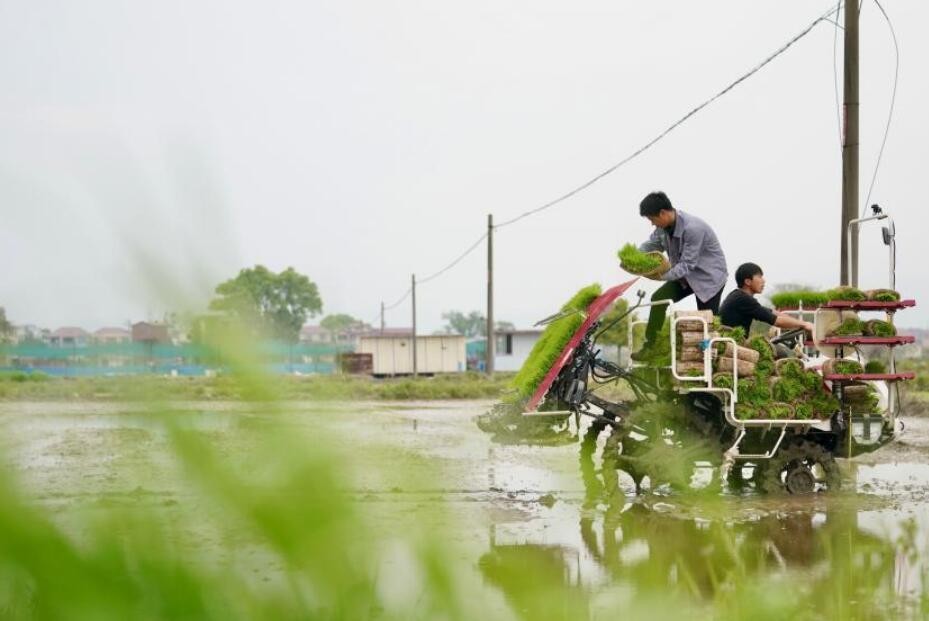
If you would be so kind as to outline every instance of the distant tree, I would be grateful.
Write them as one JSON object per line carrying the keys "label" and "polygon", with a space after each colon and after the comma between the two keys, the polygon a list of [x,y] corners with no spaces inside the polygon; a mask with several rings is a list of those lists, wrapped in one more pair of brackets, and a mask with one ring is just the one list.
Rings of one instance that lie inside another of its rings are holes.
{"label": "distant tree", "polygon": [[[495,324],[495,331],[511,331],[516,329],[514,324],[510,322],[506,321],[496,321]],[[485,322],[485,327],[482,331],[482,335],[486,330],[486,320]]]}
{"label": "distant tree", "polygon": [[[442,318],[446,321],[445,331],[456,334],[460,334],[467,337],[486,336],[486,317],[478,311],[472,311],[467,314],[457,311],[448,311],[442,314]],[[496,331],[515,329],[515,325],[507,321],[498,321],[494,323]]]}
{"label": "distant tree", "polygon": [[255,268],[242,269],[237,276],[218,285],[215,291],[219,296],[210,302],[210,310],[223,312],[235,318],[246,326],[251,326],[264,335],[290,342],[298,340],[299,332],[307,319],[322,312],[322,303],[317,286],[306,276],[297,272],[291,266],[279,273],[275,273],[258,264]]}
{"label": "distant tree", "polygon": [[11,339],[14,332],[14,328],[11,322],[7,320],[5,308],[0,306],[0,342],[5,342],[10,339]]}
{"label": "distant tree", "polygon": [[333,335],[346,332],[353,329],[360,329],[366,327],[363,322],[347,314],[333,314],[325,316],[320,322],[320,327],[328,331]]}
{"label": "distant tree", "polygon": [[628,327],[630,318],[634,318],[634,314],[623,318],[611,326],[618,318],[628,311],[628,302],[623,299],[619,299],[615,304],[612,309],[601,318],[600,323],[601,329],[607,328],[598,340],[599,344],[623,346],[628,345]]}
{"label": "distant tree", "polygon": [[457,311],[448,311],[442,314],[442,319],[446,321],[445,329],[449,332],[463,335],[467,337],[475,337],[483,333],[482,327],[486,322],[485,318],[478,311],[473,311],[467,314]]}

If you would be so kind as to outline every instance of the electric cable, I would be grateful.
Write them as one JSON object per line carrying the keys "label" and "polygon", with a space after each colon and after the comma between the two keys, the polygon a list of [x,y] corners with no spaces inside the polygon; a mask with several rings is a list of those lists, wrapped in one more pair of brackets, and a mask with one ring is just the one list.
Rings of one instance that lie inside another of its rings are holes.
{"label": "electric cable", "polygon": [[834,31],[833,46],[833,73],[834,83],[835,105],[837,124],[840,153],[844,146],[844,140],[841,113],[841,105],[839,95],[838,78],[837,55],[838,32],[841,27],[838,22],[840,11],[842,7],[842,0],[838,0],[836,8],[836,18]]}
{"label": "electric cable", "polygon": [[[493,229],[500,229],[513,224],[525,218],[555,206],[578,194],[642,154],[660,141],[674,130],[759,71],[812,31],[821,22],[830,22],[833,15],[838,13],[841,7],[841,0],[836,7],[819,16],[798,33],[748,71],[729,84],[724,88],[692,109],[645,144],[628,156],[566,193],[538,207],[532,209],[501,223],[494,225]],[[453,268],[476,249],[487,237],[486,231],[463,252],[443,268],[418,281],[418,284],[425,284],[439,277]],[[387,311],[402,303],[410,294],[413,288],[409,288],[399,300],[383,310]]]}
{"label": "electric cable", "polygon": [[899,46],[894,27],[887,13],[881,4],[879,0],[874,0],[877,6],[884,18],[889,28],[893,41],[895,53],[895,65],[893,86],[886,124],[884,134],[878,154],[868,192],[867,197],[862,207],[862,218],[864,216],[872,195],[887,140],[894,112],[895,102],[897,91],[899,71]]}
{"label": "electric cable", "polygon": [[424,284],[440,276],[451,269],[466,257],[478,247],[489,234],[485,232],[470,246],[466,250],[447,265],[438,271],[417,281],[418,285]]}
{"label": "electric cable", "polygon": [[763,68],[812,31],[815,26],[822,22],[827,21],[838,9],[832,8],[817,18],[796,35],[746,73],[741,76],[714,95],[691,110],[644,145],[625,158],[588,180],[562,195],[542,205],[496,225],[496,229],[504,228],[525,218],[555,206],[588,188],[645,152],[682,124]]}

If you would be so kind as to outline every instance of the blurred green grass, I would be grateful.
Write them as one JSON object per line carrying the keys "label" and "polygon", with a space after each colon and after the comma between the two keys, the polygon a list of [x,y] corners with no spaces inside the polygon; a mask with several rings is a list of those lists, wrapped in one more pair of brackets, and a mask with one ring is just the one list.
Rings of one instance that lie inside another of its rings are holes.
{"label": "blurred green grass", "polygon": [[[161,400],[239,400],[245,398],[248,385],[236,376],[196,377],[128,376],[64,378],[18,372],[0,374],[0,401],[51,401],[70,400],[93,401],[132,401],[157,397]],[[476,373],[461,373],[428,377],[373,378],[362,376],[335,375],[301,376],[263,376],[259,384],[277,400],[419,400],[499,398],[507,390],[513,373],[497,373],[492,378]]]}

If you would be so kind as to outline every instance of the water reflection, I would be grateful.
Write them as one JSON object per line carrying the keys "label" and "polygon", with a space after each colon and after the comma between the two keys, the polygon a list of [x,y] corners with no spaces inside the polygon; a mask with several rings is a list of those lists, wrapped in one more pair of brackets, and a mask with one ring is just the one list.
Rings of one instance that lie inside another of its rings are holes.
{"label": "water reflection", "polygon": [[[923,575],[914,522],[903,520],[903,536],[892,539],[863,528],[856,499],[806,499],[802,505],[791,499],[722,497],[702,498],[686,507],[677,497],[633,497],[622,487],[613,460],[603,458],[604,438],[590,432],[582,444],[579,463],[585,491],[580,507],[571,507],[577,526],[576,536],[559,540],[554,528],[512,534],[493,528],[489,551],[480,558],[480,569],[486,580],[501,590],[517,617],[527,619],[585,619],[611,615],[599,605],[606,593],[625,592],[631,602],[646,606],[638,613],[670,611],[684,601],[714,616],[721,610],[740,618],[757,615],[770,617],[772,604],[779,614],[811,614],[837,618],[889,618],[920,615],[919,602]],[[744,504],[766,507],[745,517]]]}

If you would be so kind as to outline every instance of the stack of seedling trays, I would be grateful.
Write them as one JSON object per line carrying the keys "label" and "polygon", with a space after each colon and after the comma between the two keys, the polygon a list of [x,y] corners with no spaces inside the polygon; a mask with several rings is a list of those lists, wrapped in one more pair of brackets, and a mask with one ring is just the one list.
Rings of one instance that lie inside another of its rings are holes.
{"label": "stack of seedling trays", "polygon": [[[886,316],[886,321],[874,320],[863,322],[855,318],[846,318],[834,334],[821,339],[818,343],[836,348],[836,359],[844,358],[845,347],[876,346],[891,348],[915,342],[915,337],[897,334],[892,320],[896,311],[915,306],[915,300],[901,299],[898,293],[883,290],[883,294],[871,295],[866,299],[830,300],[821,307],[838,311],[869,312],[883,312]],[[824,371],[824,379],[843,385],[855,382],[877,381],[894,382],[914,379],[915,373],[878,372],[864,368],[863,372],[842,372],[838,370]]]}

